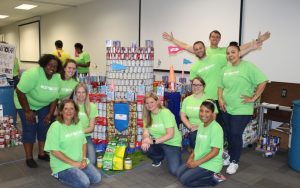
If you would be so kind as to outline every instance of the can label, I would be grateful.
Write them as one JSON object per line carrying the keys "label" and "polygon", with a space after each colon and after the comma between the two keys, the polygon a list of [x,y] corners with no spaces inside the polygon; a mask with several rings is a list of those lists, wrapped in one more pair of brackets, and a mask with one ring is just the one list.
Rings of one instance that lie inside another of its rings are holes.
{"label": "can label", "polygon": [[125,170],[129,170],[132,169],[132,160],[130,158],[126,158],[124,161],[124,168]]}
{"label": "can label", "polygon": [[97,159],[97,168],[102,168],[103,166],[103,160],[102,156],[99,156]]}

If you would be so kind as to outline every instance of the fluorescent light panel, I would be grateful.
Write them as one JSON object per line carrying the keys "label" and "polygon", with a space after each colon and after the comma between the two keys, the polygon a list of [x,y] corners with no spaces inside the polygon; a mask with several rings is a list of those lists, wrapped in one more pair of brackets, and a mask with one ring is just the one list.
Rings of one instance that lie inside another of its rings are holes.
{"label": "fluorescent light panel", "polygon": [[8,15],[0,15],[0,19],[3,19],[9,17]]}
{"label": "fluorescent light panel", "polygon": [[21,4],[23,5],[20,5],[14,8],[16,9],[29,10],[33,8],[37,7],[37,5],[25,4]]}

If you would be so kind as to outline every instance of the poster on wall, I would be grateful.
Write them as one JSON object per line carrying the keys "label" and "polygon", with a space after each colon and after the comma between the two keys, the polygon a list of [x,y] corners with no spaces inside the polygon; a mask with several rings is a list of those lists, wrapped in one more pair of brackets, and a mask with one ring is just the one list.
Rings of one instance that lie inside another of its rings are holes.
{"label": "poster on wall", "polygon": [[13,68],[15,56],[15,46],[13,45],[2,43],[0,43],[0,75],[6,75],[7,78],[13,78]]}

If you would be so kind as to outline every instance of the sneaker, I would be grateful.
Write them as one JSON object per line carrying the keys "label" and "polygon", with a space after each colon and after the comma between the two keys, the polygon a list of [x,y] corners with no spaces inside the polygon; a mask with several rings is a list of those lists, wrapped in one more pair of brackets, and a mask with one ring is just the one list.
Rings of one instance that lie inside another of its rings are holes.
{"label": "sneaker", "polygon": [[[223,166],[227,166],[230,165],[230,156],[227,153],[225,154],[225,152],[223,154],[224,161],[223,161]],[[224,155],[226,155],[226,157]],[[227,154],[227,155],[226,154]]]}
{"label": "sneaker", "polygon": [[43,160],[49,162],[50,160],[50,159],[49,155],[45,153],[44,155],[38,155],[38,159]]}
{"label": "sneaker", "polygon": [[232,161],[228,167],[226,171],[226,173],[231,174],[235,174],[239,166],[235,161]]}
{"label": "sneaker", "polygon": [[26,163],[29,168],[37,168],[38,166],[36,162],[32,159],[26,159]]}
{"label": "sneaker", "polygon": [[153,161],[152,166],[155,167],[159,167],[161,165],[161,161],[156,163],[154,162]]}
{"label": "sneaker", "polygon": [[219,182],[218,183],[222,182],[226,180],[226,177],[220,173],[214,173],[213,177],[215,181]]}

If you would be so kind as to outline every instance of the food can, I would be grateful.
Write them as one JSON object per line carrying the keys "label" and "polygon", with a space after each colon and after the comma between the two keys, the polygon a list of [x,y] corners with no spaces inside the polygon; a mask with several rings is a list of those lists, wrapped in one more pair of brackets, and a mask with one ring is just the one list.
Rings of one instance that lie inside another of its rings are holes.
{"label": "food can", "polygon": [[124,163],[124,169],[127,170],[131,170],[132,168],[132,160],[129,158],[125,158]]}
{"label": "food can", "polygon": [[103,157],[102,156],[98,156],[97,159],[97,168],[100,168],[100,170],[103,166]]}

